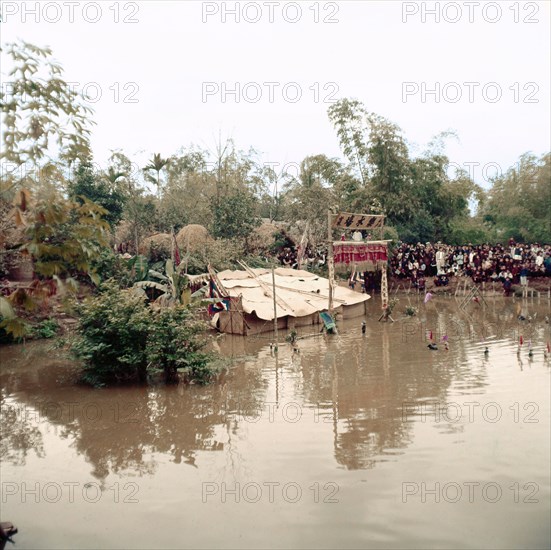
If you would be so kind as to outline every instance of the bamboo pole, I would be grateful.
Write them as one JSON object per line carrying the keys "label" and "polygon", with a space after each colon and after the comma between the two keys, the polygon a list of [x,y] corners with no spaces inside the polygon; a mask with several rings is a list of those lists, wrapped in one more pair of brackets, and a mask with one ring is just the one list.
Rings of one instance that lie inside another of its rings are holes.
{"label": "bamboo pole", "polygon": [[273,293],[272,291],[273,296],[274,318],[274,323],[275,343],[274,350],[277,354],[278,349],[277,345],[278,341],[278,326],[277,311],[276,296],[275,273],[275,269],[272,265],[272,281]]}
{"label": "bamboo pole", "polygon": [[333,246],[332,227],[332,215],[330,209],[328,212],[328,272],[329,286],[328,307],[328,311],[331,315],[333,308],[333,289],[334,267]]}
{"label": "bamboo pole", "polygon": [[307,221],[306,224],[299,246],[299,254],[297,260],[297,267],[299,270],[302,269],[302,264],[305,253],[305,251],[307,243],[307,234],[309,227],[309,221]]}
{"label": "bamboo pole", "polygon": [[190,254],[189,250],[190,232],[190,231],[187,232],[186,245],[186,257],[185,270],[185,274],[189,273],[188,272],[188,266]]}
{"label": "bamboo pole", "polygon": [[[269,294],[273,294],[273,290],[269,288],[269,285],[260,280],[248,265],[243,262],[238,260],[239,265],[241,265],[247,272],[250,276],[258,282],[260,286],[265,292]],[[281,308],[286,309],[293,311],[293,308],[286,302],[283,299],[273,298],[276,299]]]}
{"label": "bamboo pole", "polygon": [[[307,291],[290,287],[286,287],[281,285],[275,285],[276,288],[284,290],[288,290],[294,292],[316,298],[328,298],[328,295],[323,294],[319,293],[315,293],[311,291]],[[336,302],[344,303],[347,301],[344,299],[340,299],[333,296],[333,301]]]}

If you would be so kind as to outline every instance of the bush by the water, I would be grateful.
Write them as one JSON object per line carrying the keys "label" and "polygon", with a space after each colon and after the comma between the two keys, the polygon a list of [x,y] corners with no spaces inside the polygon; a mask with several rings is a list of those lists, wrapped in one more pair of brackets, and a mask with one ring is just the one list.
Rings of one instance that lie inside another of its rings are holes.
{"label": "bush by the water", "polygon": [[166,383],[177,382],[180,373],[188,380],[206,384],[218,370],[213,365],[214,356],[203,351],[207,341],[204,336],[205,324],[196,317],[193,309],[181,306],[161,309],[149,306],[143,297],[128,290],[120,290],[115,283],[109,281],[103,285],[100,293],[81,306],[78,335],[72,347],[74,353],[83,363],[83,380],[95,386],[125,383],[144,382],[162,373]]}
{"label": "bush by the water", "polygon": [[59,329],[59,325],[55,319],[45,319],[37,325],[33,327],[32,332],[32,337],[40,339],[49,339],[54,337],[58,333]]}

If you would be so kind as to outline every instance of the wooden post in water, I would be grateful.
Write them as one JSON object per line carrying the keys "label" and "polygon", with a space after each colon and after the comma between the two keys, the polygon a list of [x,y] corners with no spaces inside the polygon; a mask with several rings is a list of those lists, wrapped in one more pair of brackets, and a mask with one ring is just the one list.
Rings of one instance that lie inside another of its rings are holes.
{"label": "wooden post in water", "polygon": [[272,287],[273,285],[272,292],[273,296],[274,318],[274,325],[275,341],[274,350],[277,354],[278,348],[278,326],[277,311],[276,296],[275,273],[275,269],[272,265]]}
{"label": "wooden post in water", "polygon": [[328,311],[331,316],[333,307],[333,288],[334,268],[333,247],[332,224],[332,215],[330,209],[328,212],[328,258],[327,262],[328,268],[329,290],[328,307]]}

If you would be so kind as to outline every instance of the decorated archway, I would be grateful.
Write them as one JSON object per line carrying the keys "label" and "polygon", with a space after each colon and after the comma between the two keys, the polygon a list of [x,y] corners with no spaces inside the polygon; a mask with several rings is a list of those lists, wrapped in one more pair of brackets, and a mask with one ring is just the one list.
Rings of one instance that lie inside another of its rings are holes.
{"label": "decorated archway", "polygon": [[[389,317],[389,303],[387,274],[388,258],[388,240],[383,240],[385,215],[359,214],[343,212],[335,214],[328,212],[328,231],[329,249],[328,262],[330,286],[329,301],[329,312],[333,309],[332,299],[335,282],[335,271],[346,271],[352,268],[361,271],[381,271],[381,298],[383,314],[380,319],[385,319]],[[333,231],[338,228],[341,232],[340,240],[334,240]]]}

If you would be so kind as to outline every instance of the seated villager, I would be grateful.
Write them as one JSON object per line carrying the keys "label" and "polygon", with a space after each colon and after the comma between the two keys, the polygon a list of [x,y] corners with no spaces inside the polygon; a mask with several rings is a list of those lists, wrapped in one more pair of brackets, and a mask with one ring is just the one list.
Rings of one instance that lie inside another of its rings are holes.
{"label": "seated villager", "polygon": [[434,283],[436,287],[446,286],[449,284],[449,280],[446,274],[441,274],[434,278]]}
{"label": "seated villager", "polygon": [[417,271],[414,269],[411,274],[410,279],[412,287],[417,288],[418,282],[418,280]]}
{"label": "seated villager", "polygon": [[472,279],[475,284],[479,284],[482,283],[483,279],[483,277],[482,272],[480,268],[477,268],[472,274]]}
{"label": "seated villager", "polygon": [[286,250],[284,255],[283,258],[283,264],[285,267],[289,267],[291,266],[293,261],[291,253],[289,249],[284,249]]}

